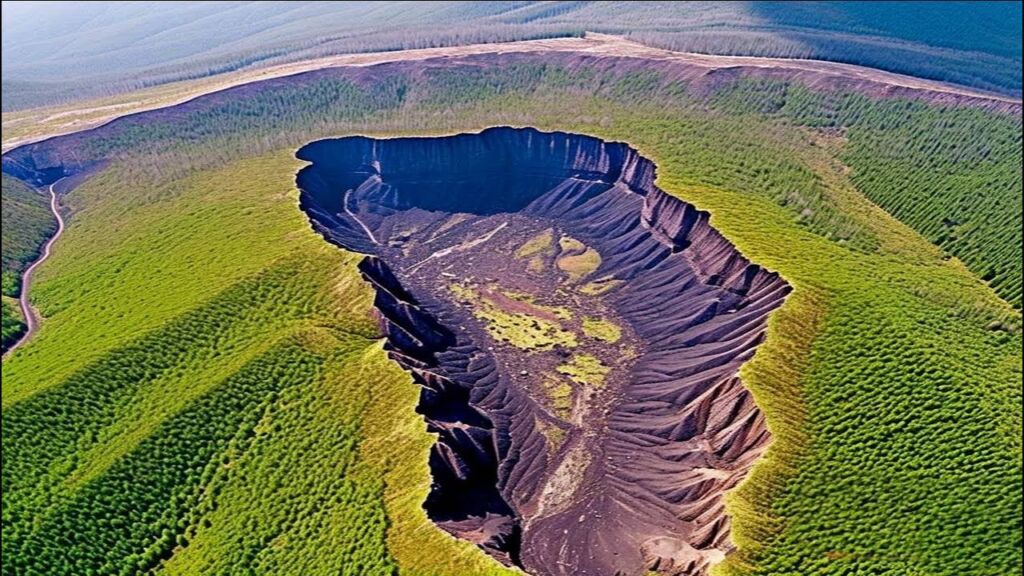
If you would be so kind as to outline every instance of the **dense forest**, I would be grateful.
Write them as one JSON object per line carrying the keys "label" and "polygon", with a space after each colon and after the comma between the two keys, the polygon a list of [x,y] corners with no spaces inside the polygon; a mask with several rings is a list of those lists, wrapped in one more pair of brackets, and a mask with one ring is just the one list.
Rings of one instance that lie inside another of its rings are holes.
{"label": "dense forest", "polygon": [[625,2],[443,2],[341,3],[289,2],[286,7],[258,2],[210,3],[137,3],[60,5],[59,6],[4,4],[3,73],[4,111],[100,96],[171,81],[200,77],[249,67],[333,54],[393,50],[581,35],[586,31],[615,34],[657,47],[702,53],[824,59],[868,66],[1019,95],[1021,88],[1021,11],[1019,3],[912,2],[908,3],[862,2]]}
{"label": "dense forest", "polygon": [[741,375],[765,413],[776,440],[730,504],[738,550],[721,568],[725,574],[1005,574],[1019,569],[1021,347],[1020,306],[1020,115],[808,90],[792,82],[737,79],[703,92],[654,70],[576,66],[516,56],[497,68],[468,63],[327,70],[212,94],[173,109],[127,117],[95,130],[25,147],[5,154],[4,171],[40,185],[63,171],[92,174],[64,200],[76,216],[32,293],[47,325],[35,342],[3,362],[3,552],[5,574],[178,573],[504,574],[505,570],[468,545],[433,529],[421,508],[430,480],[426,462],[431,440],[414,408],[417,391],[382,353],[369,312],[369,296],[352,263],[314,236],[296,207],[294,150],[311,139],[342,134],[438,134],[505,124],[574,131],[629,142],[657,163],[659,186],[712,213],[712,223],[752,260],[779,272],[796,289],[769,323],[768,338]]}
{"label": "dense forest", "polygon": [[1020,118],[973,110],[931,106],[905,102],[873,102],[860,96],[816,93],[803,88],[775,82],[745,82],[717,96],[719,104],[739,115],[753,109],[808,127],[834,132],[844,141],[839,157],[852,170],[851,182],[864,195],[959,259],[1017,308],[1021,308],[1021,226],[1021,128]]}

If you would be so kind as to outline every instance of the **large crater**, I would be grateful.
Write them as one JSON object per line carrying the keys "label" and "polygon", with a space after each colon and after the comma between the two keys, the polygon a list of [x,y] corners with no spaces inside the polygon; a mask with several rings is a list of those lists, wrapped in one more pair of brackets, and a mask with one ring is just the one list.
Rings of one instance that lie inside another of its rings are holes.
{"label": "large crater", "polygon": [[442,529],[477,544],[501,561],[537,575],[702,574],[732,549],[722,495],[742,480],[769,440],[763,417],[736,374],[761,341],[768,313],[780,305],[790,288],[779,276],[749,262],[708,223],[708,215],[654,187],[655,166],[628,146],[587,136],[495,127],[481,133],[432,138],[377,139],[354,137],[316,141],[299,150],[298,157],[311,163],[297,174],[302,206],[317,231],[334,244],[366,255],[359,268],[373,287],[389,354],[423,387],[418,409],[438,439],[429,458],[433,481],[424,509]]}

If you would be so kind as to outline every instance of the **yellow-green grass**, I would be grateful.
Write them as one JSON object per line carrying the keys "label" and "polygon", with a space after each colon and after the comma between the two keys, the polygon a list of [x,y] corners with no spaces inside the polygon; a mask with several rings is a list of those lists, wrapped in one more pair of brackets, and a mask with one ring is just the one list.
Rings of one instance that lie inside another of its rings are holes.
{"label": "yellow-green grass", "polygon": [[562,235],[559,239],[558,243],[559,247],[562,252],[576,252],[585,250],[587,246],[579,240],[567,235]]}
{"label": "yellow-green grass", "polygon": [[527,264],[527,270],[535,274],[543,274],[546,268],[546,263],[544,259],[538,256],[535,256],[530,258]]}
{"label": "yellow-green grass", "polygon": [[524,312],[506,310],[490,299],[480,295],[475,289],[452,284],[451,289],[457,298],[473,306],[473,315],[483,322],[486,329],[493,339],[526,351],[549,350],[557,346],[574,347],[578,342],[576,334],[570,330],[565,329],[559,322]]}
{"label": "yellow-green grass", "polygon": [[474,312],[477,317],[485,322],[488,330],[495,340],[508,343],[518,348],[526,350],[539,350],[550,349],[558,345],[570,347],[577,345],[577,339],[572,332],[561,327],[558,323],[528,314],[503,311],[495,306],[486,304]]}
{"label": "yellow-green grass", "polygon": [[599,296],[619,286],[623,283],[621,280],[610,278],[605,278],[586,283],[578,287],[578,291],[583,294],[590,296]]}
{"label": "yellow-green grass", "polygon": [[10,306],[11,308],[10,313],[12,317],[20,321],[23,320],[20,308],[18,305],[19,302],[17,298],[12,297],[4,295],[6,296],[0,296],[0,300],[2,300],[4,306]]}
{"label": "yellow-green grass", "polygon": [[554,247],[554,238],[552,229],[547,229],[537,234],[529,239],[515,251],[515,256],[521,259],[530,258],[534,256],[542,256],[551,254]]}
{"label": "yellow-green grass", "polygon": [[575,354],[571,360],[562,364],[555,369],[565,375],[578,384],[595,388],[601,388],[604,384],[605,378],[610,370],[610,367],[606,365],[598,358],[589,354]]}
{"label": "yellow-green grass", "polygon": [[548,374],[543,377],[541,384],[542,390],[545,396],[545,404],[553,413],[556,416],[563,419],[568,419],[571,414],[573,406],[573,390],[571,385],[560,377],[553,374]]}
{"label": "yellow-green grass", "polygon": [[562,235],[558,241],[561,252],[556,261],[557,267],[568,275],[568,282],[574,283],[596,271],[601,263],[601,256],[597,251],[577,239],[567,235]]}
{"label": "yellow-green grass", "polygon": [[568,282],[574,283],[596,271],[600,266],[602,260],[600,254],[594,249],[588,247],[583,253],[576,255],[566,255],[558,258],[557,264],[560,269],[568,274]]}
{"label": "yellow-green grass", "polygon": [[585,317],[582,322],[582,330],[586,336],[610,343],[615,343],[621,339],[621,328],[615,323],[605,319],[593,317]]}
{"label": "yellow-green grass", "polygon": [[546,439],[549,453],[556,453],[565,440],[566,430],[546,421],[539,419],[535,419],[535,425],[537,428]]}

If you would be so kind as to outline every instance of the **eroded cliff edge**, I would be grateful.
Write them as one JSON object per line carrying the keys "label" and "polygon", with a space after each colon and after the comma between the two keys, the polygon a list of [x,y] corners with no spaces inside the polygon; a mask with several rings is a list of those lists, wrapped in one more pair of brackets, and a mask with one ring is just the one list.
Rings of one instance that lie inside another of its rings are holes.
{"label": "eroded cliff edge", "polygon": [[478,544],[495,557],[537,575],[702,574],[732,549],[722,495],[742,480],[769,440],[763,417],[736,374],[762,340],[767,315],[782,303],[790,287],[777,275],[749,262],[709,224],[708,215],[654,187],[655,165],[628,146],[579,135],[495,127],[480,133],[437,138],[374,139],[355,137],[316,141],[300,149],[297,156],[312,163],[299,172],[300,203],[316,230],[333,244],[368,255],[359,267],[373,287],[389,354],[423,387],[418,409],[438,438],[429,459],[434,482],[424,506],[432,519],[450,533]]}

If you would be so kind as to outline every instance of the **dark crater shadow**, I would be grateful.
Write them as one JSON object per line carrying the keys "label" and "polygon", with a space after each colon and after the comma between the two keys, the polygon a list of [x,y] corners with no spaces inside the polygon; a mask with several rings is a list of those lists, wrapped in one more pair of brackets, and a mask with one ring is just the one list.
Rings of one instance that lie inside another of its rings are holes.
{"label": "dark crater shadow", "polygon": [[580,135],[494,127],[481,133],[432,138],[379,139],[352,137],[315,141],[298,150],[298,157],[311,163],[297,174],[301,206],[318,232],[335,245],[367,255],[359,269],[376,291],[375,302],[389,353],[422,387],[418,409],[437,439],[430,455],[432,486],[423,507],[440,528],[477,544],[499,560],[538,575],[701,574],[732,550],[722,496],[744,477],[769,440],[763,417],[736,374],[762,340],[767,315],[782,303],[790,288],[779,276],[749,262],[709,224],[708,215],[654,187],[655,165],[627,145]]}

